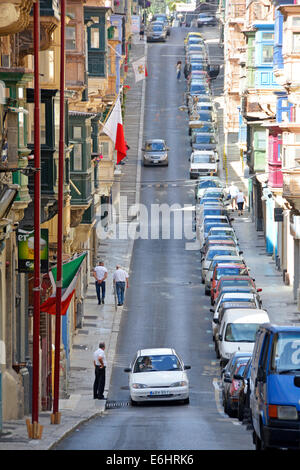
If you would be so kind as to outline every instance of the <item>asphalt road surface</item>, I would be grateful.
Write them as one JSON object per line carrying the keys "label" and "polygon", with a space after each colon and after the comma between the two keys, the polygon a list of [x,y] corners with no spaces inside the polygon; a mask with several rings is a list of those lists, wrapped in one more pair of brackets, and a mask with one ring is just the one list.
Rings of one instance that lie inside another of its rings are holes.
{"label": "asphalt road surface", "polygon": [[[108,405],[115,403],[115,407],[107,409],[104,416],[93,420],[79,427],[76,431],[61,442],[58,449],[89,450],[140,450],[205,450],[254,450],[251,434],[237,419],[232,419],[223,413],[219,389],[220,371],[219,362],[216,358],[212,341],[210,303],[200,279],[200,252],[187,249],[185,238],[162,239],[162,233],[159,239],[140,239],[135,242],[131,267],[130,286],[127,294],[117,348],[116,357],[108,398]],[[144,138],[164,138],[170,148],[168,167],[142,167],[142,182],[149,182],[141,192],[141,203],[150,209],[151,204],[194,204],[194,190],[189,179],[189,161],[190,149],[187,122],[187,113],[177,109],[184,103],[185,81],[177,82],[175,68],[177,60],[184,62],[183,40],[189,28],[174,28],[167,43],[148,44],[148,74],[146,92]],[[138,349],[149,347],[173,347],[191,368],[188,372],[190,383],[190,405],[153,403],[132,408],[129,404],[128,376],[123,370],[130,363]],[[208,41],[211,63],[219,62],[222,54],[217,42],[218,35],[217,28],[206,27],[201,30]],[[221,94],[222,81],[220,77],[214,84],[215,93]],[[162,183],[155,187],[152,182]]]}

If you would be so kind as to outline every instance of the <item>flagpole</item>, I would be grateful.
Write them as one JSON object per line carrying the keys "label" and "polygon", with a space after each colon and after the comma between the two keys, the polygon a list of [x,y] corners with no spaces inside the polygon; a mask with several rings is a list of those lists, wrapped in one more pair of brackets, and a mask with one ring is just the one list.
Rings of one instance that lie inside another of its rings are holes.
{"label": "flagpole", "polygon": [[26,420],[28,436],[32,439],[40,439],[43,427],[39,423],[39,393],[40,363],[39,359],[40,351],[40,190],[41,192],[40,183],[40,93],[39,70],[40,29],[40,21],[39,0],[34,3],[34,84],[34,165],[35,169],[34,176],[34,282],[33,295],[34,299],[33,332],[33,350],[32,359],[33,365],[32,388],[32,422]]}
{"label": "flagpole", "polygon": [[55,348],[54,389],[53,412],[51,416],[51,424],[60,424],[59,401],[60,357],[61,333],[61,314],[62,292],[62,269],[63,235],[63,208],[64,172],[65,128],[65,107],[64,103],[65,75],[65,38],[66,0],[61,0],[61,28],[60,75],[60,123],[58,173],[58,210],[57,243],[57,268],[56,291],[56,308],[55,331]]}

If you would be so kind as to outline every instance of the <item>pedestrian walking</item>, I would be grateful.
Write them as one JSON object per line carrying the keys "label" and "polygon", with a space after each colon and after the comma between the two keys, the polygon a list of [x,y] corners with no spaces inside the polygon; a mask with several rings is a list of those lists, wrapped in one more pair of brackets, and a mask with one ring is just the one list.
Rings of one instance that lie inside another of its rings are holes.
{"label": "pedestrian walking", "polygon": [[105,399],[104,394],[103,396],[105,385],[105,379],[106,369],[107,363],[105,353],[105,342],[100,342],[99,347],[93,354],[95,370],[95,378],[93,388],[93,393],[94,399],[101,399],[101,400]]}
{"label": "pedestrian walking", "polygon": [[239,191],[239,188],[233,183],[235,182],[231,182],[231,184],[229,187],[229,193],[231,201],[232,209],[233,212],[237,207],[236,197]]}
{"label": "pedestrian walking", "polygon": [[118,306],[119,306],[123,305],[124,301],[125,285],[127,289],[129,287],[129,283],[128,278],[129,278],[128,273],[124,270],[118,265],[117,264],[113,277],[113,281],[115,285],[118,301]]}
{"label": "pedestrian walking", "polygon": [[98,305],[103,304],[105,303],[106,283],[108,272],[105,266],[103,261],[100,261],[98,265],[94,268],[93,273],[95,280],[96,291],[98,300]]}
{"label": "pedestrian walking", "polygon": [[238,215],[243,215],[244,204],[246,201],[246,199],[243,192],[240,190],[237,195],[236,198],[236,200],[239,212]]}
{"label": "pedestrian walking", "polygon": [[182,62],[180,61],[178,61],[176,67],[176,76],[178,81],[180,81],[181,74]]}
{"label": "pedestrian walking", "polygon": [[141,41],[144,37],[144,33],[145,29],[143,21],[140,26],[140,30],[139,35],[140,35],[140,39]]}
{"label": "pedestrian walking", "polygon": [[183,72],[186,80],[188,79],[190,72],[190,66],[186,60]]}

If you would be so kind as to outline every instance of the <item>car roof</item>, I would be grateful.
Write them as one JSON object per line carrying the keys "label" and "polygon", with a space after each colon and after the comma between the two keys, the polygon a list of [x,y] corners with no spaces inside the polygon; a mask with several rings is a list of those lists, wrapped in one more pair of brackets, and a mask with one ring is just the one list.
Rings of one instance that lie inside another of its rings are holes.
{"label": "car roof", "polygon": [[291,321],[290,325],[285,323],[286,322],[267,323],[262,325],[261,327],[263,327],[274,333],[283,332],[300,332],[300,326]]}
{"label": "car roof", "polygon": [[227,323],[230,318],[230,322],[238,322],[242,319],[242,323],[257,323],[258,320],[261,323],[266,323],[269,317],[266,311],[262,309],[246,309],[240,308],[242,309],[229,309],[225,312],[223,317],[222,322]]}
{"label": "car roof", "polygon": [[173,348],[149,348],[147,349],[142,349],[138,351],[138,355],[142,356],[151,355],[161,355],[176,354]]}
{"label": "car roof", "polygon": [[162,139],[148,139],[144,142],[149,143],[156,142],[160,143],[164,143],[166,142]]}
{"label": "car roof", "polygon": [[[253,292],[234,292],[230,293],[228,292],[224,292],[221,297],[222,297],[222,300],[226,301],[227,298],[232,300],[233,302],[235,298],[238,302],[238,299],[243,298],[247,299],[248,300],[254,299],[256,296],[257,295]],[[229,299],[228,301],[230,301]]]}
{"label": "car roof", "polygon": [[215,269],[222,268],[229,268],[233,267],[231,268],[239,267],[237,268],[242,267],[240,268],[245,269],[245,266],[241,264],[235,264],[231,263],[233,264],[225,263],[218,263],[215,267]]}
{"label": "car roof", "polygon": [[230,275],[226,276],[223,276],[220,280],[220,281],[223,280],[221,281],[228,280],[247,280],[247,279],[251,280],[253,279],[249,276]]}

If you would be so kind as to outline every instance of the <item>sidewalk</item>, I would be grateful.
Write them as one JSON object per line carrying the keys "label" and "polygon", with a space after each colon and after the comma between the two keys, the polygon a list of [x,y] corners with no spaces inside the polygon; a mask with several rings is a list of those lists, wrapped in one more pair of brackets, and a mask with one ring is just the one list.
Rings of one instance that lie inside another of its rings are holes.
{"label": "sidewalk", "polygon": [[[0,450],[47,450],[73,430],[80,424],[96,416],[104,413],[105,407],[105,401],[93,399],[94,368],[93,363],[93,353],[98,347],[100,340],[106,342],[106,353],[107,361],[105,397],[109,387],[123,307],[115,307],[115,301],[112,282],[112,277],[116,264],[120,264],[130,274],[130,265],[133,246],[133,240],[108,239],[99,242],[97,260],[103,260],[109,272],[105,305],[98,305],[97,302],[94,278],[91,275],[85,299],[83,327],[77,330],[73,343],[68,380],[68,388],[69,398],[59,400],[59,412],[61,412],[61,424],[50,425],[50,417],[53,411],[39,412],[39,424],[43,426],[43,432],[41,440],[29,440],[26,425],[26,418],[32,419],[30,415],[21,420],[4,422],[0,439]],[[130,87],[127,93],[124,124],[126,139],[130,148],[127,163],[119,167],[121,172],[120,181],[120,191],[123,196],[127,195],[129,199],[128,204],[138,201],[139,193],[140,153],[140,144],[143,133],[143,112],[145,88],[145,80],[135,83],[133,70],[130,65],[126,82]],[[130,58],[132,62],[145,54],[147,47],[143,41],[133,40]]]}
{"label": "sidewalk", "polygon": [[264,236],[263,232],[256,231],[254,222],[252,222],[249,212],[245,211],[243,216],[239,217],[236,212],[231,214],[234,218],[233,227],[239,240],[241,251],[243,251],[243,255],[258,288],[262,288],[261,296],[262,302],[262,308],[268,311],[271,322],[278,322],[295,323],[300,322],[300,314],[293,299],[293,288],[284,284],[282,274],[277,268],[274,260],[266,253]]}

